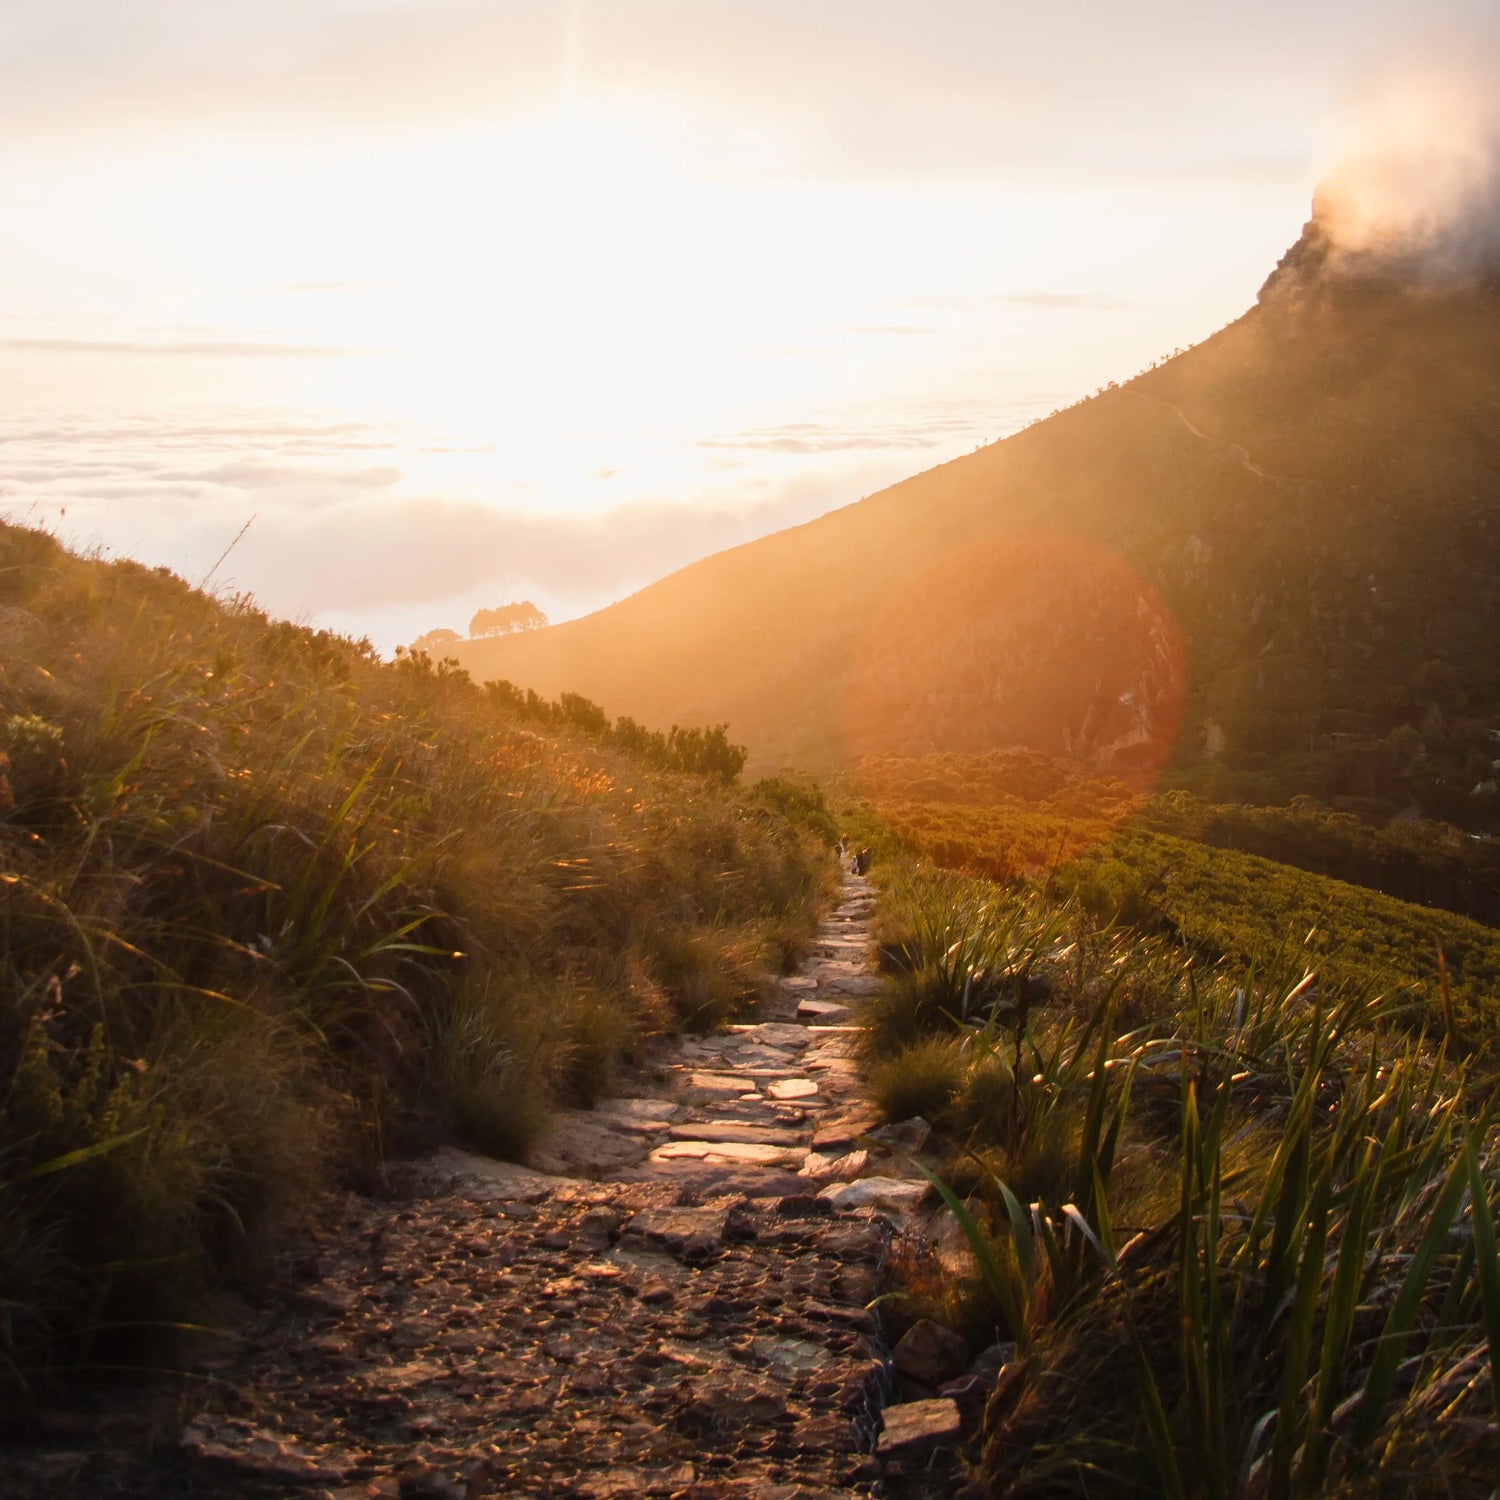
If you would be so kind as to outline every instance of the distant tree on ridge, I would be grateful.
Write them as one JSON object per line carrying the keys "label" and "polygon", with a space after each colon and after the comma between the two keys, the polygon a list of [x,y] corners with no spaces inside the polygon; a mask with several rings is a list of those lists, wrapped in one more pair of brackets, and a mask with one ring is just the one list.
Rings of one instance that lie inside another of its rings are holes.
{"label": "distant tree on ridge", "polygon": [[499,635],[542,628],[549,624],[547,616],[528,600],[488,609],[481,609],[472,617],[469,628],[471,638]]}

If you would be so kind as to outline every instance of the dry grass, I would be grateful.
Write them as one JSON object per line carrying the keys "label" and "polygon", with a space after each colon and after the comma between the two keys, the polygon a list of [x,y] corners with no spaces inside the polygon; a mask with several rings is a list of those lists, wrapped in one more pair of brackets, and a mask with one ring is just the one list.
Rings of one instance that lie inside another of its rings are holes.
{"label": "dry grass", "polygon": [[502,1154],[522,1154],[554,1102],[593,1099],[641,1038],[666,1026],[712,1024],[754,995],[761,970],[810,927],[830,871],[806,830],[711,778],[655,771],[575,733],[538,734],[462,675],[417,657],[383,665],[367,645],[269,620],[245,601],[214,602],[162,571],[74,559],[43,534],[7,527],[0,531],[0,1163],[0,1379],[13,1389],[148,1353],[152,1335],[191,1312],[201,1286],[254,1259],[279,1222],[332,1176],[375,1167],[390,1150],[450,1133]]}

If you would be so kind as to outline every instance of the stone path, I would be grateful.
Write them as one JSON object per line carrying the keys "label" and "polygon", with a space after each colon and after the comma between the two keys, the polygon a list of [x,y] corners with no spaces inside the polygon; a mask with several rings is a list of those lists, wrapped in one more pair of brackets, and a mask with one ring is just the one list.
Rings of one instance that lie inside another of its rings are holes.
{"label": "stone path", "polygon": [[[857,1096],[849,1012],[880,983],[870,968],[872,892],[866,879],[846,875],[842,903],[823,924],[801,974],[779,981],[768,1019],[701,1039],[677,1039],[658,1061],[650,1088],[567,1116],[528,1169],[446,1149],[408,1172],[409,1199],[398,1203],[352,1198],[300,1267],[298,1290],[251,1324],[244,1348],[218,1363],[204,1409],[182,1429],[168,1463],[118,1477],[117,1493],[359,1497],[572,1496],[756,1497],[760,1500],[894,1493],[903,1473],[920,1475],[935,1433],[952,1436],[958,1421],[952,1402],[919,1402],[878,1437],[894,1378],[873,1311],[895,1212],[925,1193],[858,1143],[877,1122]],[[75,1493],[105,1493],[82,1472]]]}

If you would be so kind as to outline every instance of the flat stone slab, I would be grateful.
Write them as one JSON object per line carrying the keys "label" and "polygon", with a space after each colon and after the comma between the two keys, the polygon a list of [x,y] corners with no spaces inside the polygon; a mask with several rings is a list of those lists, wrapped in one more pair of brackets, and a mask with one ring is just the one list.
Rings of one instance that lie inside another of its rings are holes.
{"label": "flat stone slab", "polygon": [[884,1426],[877,1444],[877,1453],[888,1453],[955,1439],[961,1431],[961,1416],[957,1404],[950,1398],[936,1398],[886,1407],[882,1413]]}
{"label": "flat stone slab", "polygon": [[541,1172],[534,1169],[445,1146],[420,1161],[399,1165],[393,1175],[411,1178],[415,1186],[433,1196],[461,1196],[477,1202],[539,1202],[559,1188],[573,1185],[573,1179]]}
{"label": "flat stone slab", "polygon": [[740,1166],[697,1159],[680,1159],[648,1162],[622,1169],[603,1180],[610,1183],[666,1185],[704,1197],[737,1196],[761,1199],[775,1199],[806,1196],[810,1190],[808,1181],[781,1167]]}
{"label": "flat stone slab", "polygon": [[797,1016],[801,1019],[826,1022],[843,1020],[848,1016],[849,1012],[847,1007],[836,1002],[816,999],[803,999],[797,1007]]}
{"label": "flat stone slab", "polygon": [[200,1416],[183,1431],[178,1442],[183,1450],[204,1465],[234,1470],[261,1480],[295,1487],[339,1485],[357,1461],[348,1454],[310,1453],[276,1434],[239,1421]]}
{"label": "flat stone slab", "polygon": [[818,1196],[830,1202],[837,1209],[844,1210],[865,1207],[876,1207],[899,1211],[917,1207],[927,1196],[929,1189],[927,1182],[875,1176],[835,1184],[820,1190]]}
{"label": "flat stone slab", "polygon": [[738,1074],[693,1072],[689,1076],[687,1082],[688,1089],[695,1092],[725,1095],[729,1097],[736,1097],[744,1091],[744,1079]]}
{"label": "flat stone slab", "polygon": [[857,1066],[853,1060],[838,1054],[814,1056],[804,1060],[804,1071],[808,1073],[826,1073],[847,1076],[857,1073]]}
{"label": "flat stone slab", "polygon": [[787,990],[798,991],[807,991],[816,990],[818,983],[817,979],[804,975],[795,975],[781,978],[777,982],[779,987]]}
{"label": "flat stone slab", "polygon": [[878,975],[860,974],[832,976],[820,983],[820,993],[841,995],[853,998],[868,998],[877,994],[882,990],[884,981]]}
{"label": "flat stone slab", "polygon": [[573,1112],[560,1117],[542,1144],[532,1150],[531,1159],[536,1168],[557,1173],[573,1173],[615,1168],[641,1159],[646,1153],[647,1145],[634,1130],[620,1128],[625,1122],[596,1117],[593,1113]]}
{"label": "flat stone slab", "polygon": [[726,1121],[678,1123],[670,1127],[668,1133],[672,1140],[768,1145],[790,1148],[797,1143],[796,1129],[746,1121],[730,1120]]}
{"label": "flat stone slab", "polygon": [[732,1033],[743,1035],[755,1042],[775,1047],[788,1047],[799,1049],[807,1044],[809,1037],[805,1027],[790,1023],[766,1022],[755,1025],[733,1026],[726,1029]]}
{"label": "flat stone slab", "polygon": [[880,1124],[881,1116],[872,1106],[856,1106],[837,1115],[823,1118],[814,1130],[811,1143],[814,1150],[850,1145]]}
{"label": "flat stone slab", "polygon": [[777,1371],[794,1376],[812,1375],[833,1362],[827,1350],[815,1344],[789,1337],[766,1336],[752,1339],[749,1348],[755,1358]]}
{"label": "flat stone slab", "polygon": [[754,1077],[783,1076],[789,1072],[796,1071],[800,1064],[791,1053],[763,1053],[757,1052],[746,1054],[746,1060],[736,1068],[736,1073],[743,1077]]}
{"label": "flat stone slab", "polygon": [[797,1160],[799,1154],[796,1149],[762,1144],[731,1142],[713,1142],[700,1139],[672,1140],[656,1149],[650,1155],[651,1162],[687,1159],[697,1159],[759,1165],[787,1165]]}
{"label": "flat stone slab", "polygon": [[682,1112],[681,1106],[671,1100],[654,1098],[613,1098],[596,1101],[594,1113],[608,1117],[620,1117],[631,1120],[668,1121],[678,1118]]}
{"label": "flat stone slab", "polygon": [[790,1100],[807,1098],[818,1093],[818,1085],[811,1079],[799,1077],[785,1078],[767,1085],[765,1091],[769,1097],[779,1100]]}
{"label": "flat stone slab", "polygon": [[727,1210],[681,1208],[643,1211],[632,1216],[622,1227],[622,1242],[636,1242],[674,1254],[688,1250],[703,1251],[719,1244],[723,1238],[727,1221]]}
{"label": "flat stone slab", "polygon": [[858,1150],[838,1155],[831,1155],[813,1152],[807,1154],[799,1171],[799,1175],[821,1182],[851,1182],[864,1176],[869,1171],[869,1153],[865,1150]]}

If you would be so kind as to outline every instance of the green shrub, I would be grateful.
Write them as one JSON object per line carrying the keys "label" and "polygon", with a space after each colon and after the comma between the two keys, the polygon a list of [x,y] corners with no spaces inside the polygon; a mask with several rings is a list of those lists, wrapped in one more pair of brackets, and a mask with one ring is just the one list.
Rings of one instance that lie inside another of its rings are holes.
{"label": "green shrub", "polygon": [[963,1087],[965,1064],[957,1038],[933,1036],[913,1042],[875,1064],[868,1073],[868,1093],[887,1120],[898,1121],[920,1116],[930,1120],[944,1111]]}

